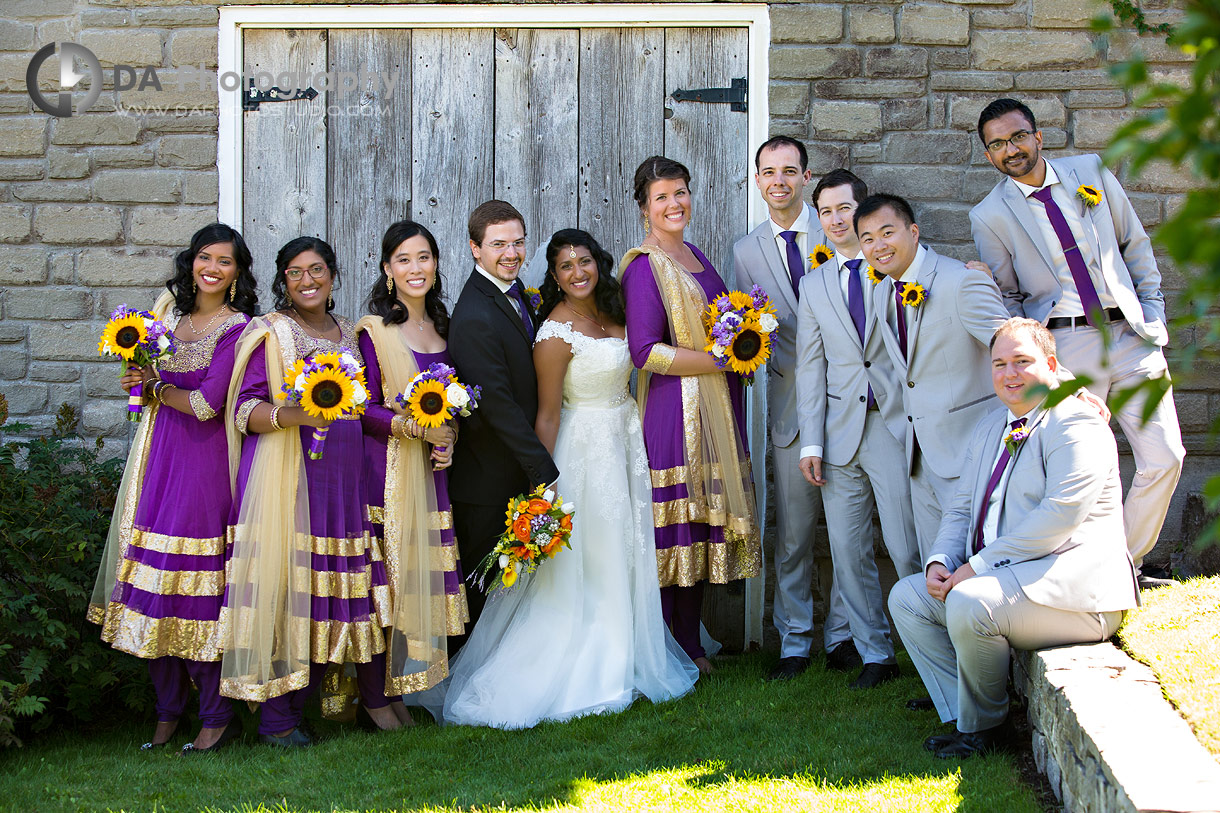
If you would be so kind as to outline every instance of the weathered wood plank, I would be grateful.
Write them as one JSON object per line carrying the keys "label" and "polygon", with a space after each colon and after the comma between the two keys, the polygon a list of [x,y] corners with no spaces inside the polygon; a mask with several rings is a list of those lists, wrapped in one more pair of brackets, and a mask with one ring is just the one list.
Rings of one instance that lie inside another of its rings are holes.
{"label": "weathered wood plank", "polygon": [[448,301],[453,304],[473,265],[468,245],[467,222],[471,209],[493,196],[494,70],[493,29],[420,29],[414,31],[412,64],[413,138],[411,161],[413,198],[411,204],[412,217],[432,230],[438,242],[441,255],[442,284]]}
{"label": "weathered wood plank", "polygon": [[380,277],[380,238],[389,223],[409,216],[411,195],[411,131],[412,123],[410,81],[412,32],[408,29],[334,29],[329,32],[329,70],[336,76],[341,72],[359,72],[359,85],[342,84],[327,90],[328,118],[328,233],[343,275],[341,287],[335,294],[337,312],[356,319],[365,312],[365,301],[373,280]]}
{"label": "weathered wood plank", "polygon": [[641,215],[632,197],[632,182],[635,169],[644,158],[664,152],[664,30],[652,28],[624,29],[582,29],[580,33],[580,103],[579,164],[581,172],[578,220],[581,228],[588,230],[617,259],[643,238]]}
{"label": "weathered wood plank", "polygon": [[[313,100],[262,104],[259,110],[244,113],[243,186],[243,235],[253,255],[253,269],[260,283],[260,304],[265,310],[272,307],[269,285],[274,273],[275,254],[285,242],[302,235],[327,236],[326,203],[326,138],[325,93]],[[308,78],[326,69],[327,35],[326,30],[252,29],[244,34],[244,72],[250,78],[261,72],[282,77],[285,72]]]}
{"label": "weathered wood plank", "polygon": [[[674,114],[663,122],[665,155],[686,164],[692,175],[693,213],[686,237],[704,251],[730,287],[732,287],[731,249],[733,241],[747,232],[747,198],[752,177],[752,157],[749,153],[746,113],[732,112],[729,105],[674,101],[667,96],[667,104]],[[732,78],[748,76],[747,28],[678,28],[665,30],[665,94],[678,89],[729,87]]]}
{"label": "weathered wood plank", "polygon": [[[531,253],[557,230],[577,225],[579,169],[578,162],[578,101],[579,32],[575,29],[497,29],[495,40],[495,196],[513,203],[524,216]],[[530,269],[533,273],[527,284],[540,282],[542,269]]]}

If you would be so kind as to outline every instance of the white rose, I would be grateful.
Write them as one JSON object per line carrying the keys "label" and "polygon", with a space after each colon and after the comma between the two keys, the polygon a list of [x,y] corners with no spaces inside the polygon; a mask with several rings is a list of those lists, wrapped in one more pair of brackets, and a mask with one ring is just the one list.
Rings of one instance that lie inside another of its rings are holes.
{"label": "white rose", "polygon": [[367,403],[368,398],[368,394],[364,386],[358,381],[353,381],[354,392],[353,400],[356,405]]}
{"label": "white rose", "polygon": [[161,352],[167,352],[170,346],[170,341],[167,335],[162,335],[158,340],[158,347]]}
{"label": "white rose", "polygon": [[306,382],[306,378],[303,373],[298,375],[294,383],[294,389],[298,391],[303,392],[305,388]]}
{"label": "white rose", "polygon": [[343,352],[340,356],[342,364],[346,366],[349,365],[353,367],[358,367],[360,366],[355,357],[348,352]]}
{"label": "white rose", "polygon": [[450,383],[446,388],[445,392],[447,401],[456,408],[460,410],[467,406],[469,402],[469,396],[464,387],[457,383]]}
{"label": "white rose", "polygon": [[561,507],[562,513],[570,515],[575,511],[575,505],[573,502],[567,501]]}
{"label": "white rose", "polygon": [[501,569],[506,569],[509,564],[509,557],[505,554],[501,554],[499,557],[498,563]]}
{"label": "white rose", "polygon": [[774,316],[768,313],[764,313],[759,319],[759,324],[762,330],[767,333],[773,332],[777,328],[778,323]]}
{"label": "white rose", "polygon": [[543,493],[543,499],[548,502],[553,503],[555,498],[555,491],[548,489]]}
{"label": "white rose", "polygon": [[713,345],[711,352],[715,357],[719,358],[723,358],[725,354],[724,348],[719,345]]}

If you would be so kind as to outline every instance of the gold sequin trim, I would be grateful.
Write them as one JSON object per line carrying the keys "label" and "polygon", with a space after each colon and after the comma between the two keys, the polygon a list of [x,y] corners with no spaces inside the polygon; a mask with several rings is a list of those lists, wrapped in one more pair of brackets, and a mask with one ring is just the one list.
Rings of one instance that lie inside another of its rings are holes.
{"label": "gold sequin trim", "polygon": [[374,524],[380,525],[384,525],[384,506],[365,505],[366,520]]}
{"label": "gold sequin trim", "polygon": [[[307,358],[315,353],[336,352],[347,352],[355,357],[357,364],[364,365],[353,322],[341,316],[333,315],[341,331],[341,337],[338,342],[311,336],[292,318],[285,315],[284,318],[292,335],[292,345],[296,355],[292,361]],[[291,366],[291,360],[285,367]]]}
{"label": "gold sequin trim", "polygon": [[309,682],[309,669],[303,669],[262,684],[251,683],[235,678],[222,678],[220,685],[220,694],[225,697],[251,702],[264,702],[269,699],[283,695],[289,692],[305,688]]}
{"label": "gold sequin trim", "polygon": [[445,599],[446,616],[447,622],[446,635],[461,635],[466,633],[466,625],[470,620],[465,584],[460,583],[458,594],[446,594]]}
{"label": "gold sequin trim", "polygon": [[323,716],[329,719],[347,722],[354,716],[355,709],[353,702],[359,695],[357,678],[347,669],[346,665],[332,664],[327,667],[320,690],[321,704]]}
{"label": "gold sequin trim", "polygon": [[347,557],[364,555],[372,547],[369,536],[366,532],[359,537],[347,538],[341,538],[310,536],[312,554]]}
{"label": "gold sequin trim", "polygon": [[156,362],[159,370],[182,373],[205,369],[209,367],[217,345],[220,339],[232,325],[245,323],[249,318],[239,313],[231,316],[222,323],[220,327],[204,338],[192,341],[174,338],[175,350],[173,354]]}
{"label": "gold sequin trim", "polygon": [[130,545],[159,553],[204,556],[220,556],[225,552],[227,536],[211,538],[197,538],[165,535],[136,529],[132,534]]}
{"label": "gold sequin trim", "polygon": [[315,598],[357,599],[370,597],[370,571],[366,569],[361,571],[349,572],[323,571],[311,571],[311,593]]}
{"label": "gold sequin trim", "polygon": [[371,661],[373,656],[386,650],[381,624],[371,620],[352,622],[326,621],[311,621],[311,660],[316,663],[332,662],[341,663],[348,661],[363,663]]}
{"label": "gold sequin trim", "polygon": [[761,548],[756,537],[744,537],[738,534],[726,533],[724,542],[712,543],[700,543],[657,550],[658,574],[660,587],[675,585],[687,587],[706,579],[712,583],[721,584],[740,579],[757,576],[761,566]]}
{"label": "gold sequin trim", "polygon": [[[151,618],[117,602],[110,602],[103,614],[101,638],[116,649],[146,659],[171,656],[200,661],[216,661],[220,659],[220,652],[217,621],[186,619],[171,617],[157,619]],[[94,607],[95,616],[101,611],[101,607]]]}
{"label": "gold sequin trim", "polygon": [[244,435],[248,433],[248,426],[251,414],[258,405],[265,402],[258,399],[251,398],[242,403],[235,412],[234,419],[234,423],[239,432]]}
{"label": "gold sequin trim", "polygon": [[189,402],[194,413],[198,420],[202,422],[215,418],[217,414],[215,410],[210,406],[200,390],[196,389],[191,391],[189,395]]}
{"label": "gold sequin trim", "polygon": [[710,503],[700,500],[681,498],[664,502],[653,502],[654,527],[660,528],[672,525],[692,523],[704,523],[717,527],[726,528],[728,532],[746,535],[753,533],[754,527],[749,519],[741,517],[731,516],[727,514],[722,495],[714,495]]}
{"label": "gold sequin trim", "polygon": [[[401,676],[391,676],[387,674],[386,683],[386,696],[393,696],[421,691],[431,688],[449,675],[447,658],[443,658],[438,662],[434,664],[424,671]],[[387,673],[390,667],[387,663]]]}
{"label": "gold sequin trim", "polygon": [[139,590],[157,595],[166,596],[220,597],[223,593],[225,582],[224,571],[197,571],[163,570],[147,564],[130,559],[124,559],[120,566],[117,578],[119,582],[129,584]]}
{"label": "gold sequin trim", "polygon": [[434,530],[448,530],[452,528],[452,511],[438,511],[431,514],[431,528]]}
{"label": "gold sequin trim", "polygon": [[652,347],[642,369],[648,372],[662,374],[666,374],[673,362],[676,355],[676,349],[672,346],[657,341]]}

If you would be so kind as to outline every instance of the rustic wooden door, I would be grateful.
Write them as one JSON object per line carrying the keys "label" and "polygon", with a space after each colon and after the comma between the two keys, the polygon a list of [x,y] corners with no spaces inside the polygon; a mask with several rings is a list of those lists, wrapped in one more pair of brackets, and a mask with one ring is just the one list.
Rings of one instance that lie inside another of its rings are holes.
{"label": "rustic wooden door", "polygon": [[[335,247],[343,279],[336,296],[338,312],[354,317],[363,313],[365,296],[378,271],[380,235],[392,221],[409,216],[427,225],[440,242],[446,295],[454,298],[472,267],[465,226],[470,210],[492,196],[512,202],[525,216],[531,253],[557,229],[574,226],[589,230],[617,259],[643,237],[639,212],[631,197],[632,173],[643,158],[660,153],[684,162],[691,169],[694,212],[688,238],[700,246],[730,283],[731,242],[746,232],[750,166],[746,116],[727,105],[674,101],[674,90],[729,86],[732,79],[747,76],[746,28],[441,29],[249,29],[244,36],[245,76],[363,72],[362,86],[354,92],[328,88],[313,99],[267,104],[244,114],[243,223],[261,281],[269,281],[277,248],[302,233],[323,237]],[[384,75],[398,77],[388,93]]]}

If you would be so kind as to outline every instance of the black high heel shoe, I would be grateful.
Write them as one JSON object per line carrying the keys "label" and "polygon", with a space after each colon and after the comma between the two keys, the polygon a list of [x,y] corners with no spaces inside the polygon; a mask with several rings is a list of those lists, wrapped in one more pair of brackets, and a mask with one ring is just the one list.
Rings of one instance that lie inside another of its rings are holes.
{"label": "black high heel shoe", "polygon": [[175,726],[174,728],[164,742],[156,743],[149,741],[141,745],[139,749],[140,751],[145,752],[153,751],[158,749],[165,748],[173,738],[177,731],[178,721],[175,721]]}
{"label": "black high heel shoe", "polygon": [[219,751],[232,741],[241,737],[243,733],[241,723],[234,718],[226,727],[218,739],[212,745],[205,748],[196,748],[193,744],[189,742],[184,745],[182,749],[182,754],[210,753]]}

